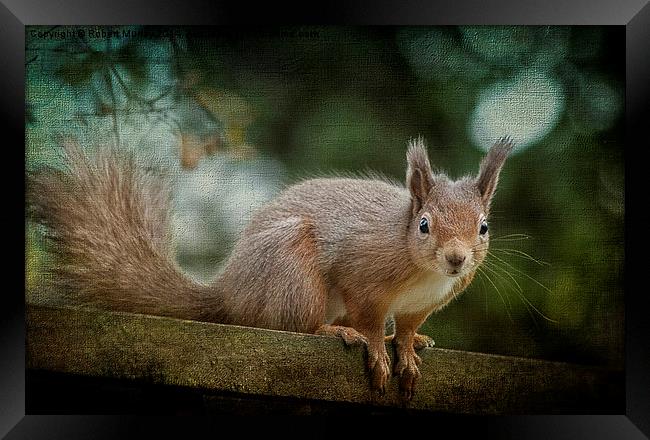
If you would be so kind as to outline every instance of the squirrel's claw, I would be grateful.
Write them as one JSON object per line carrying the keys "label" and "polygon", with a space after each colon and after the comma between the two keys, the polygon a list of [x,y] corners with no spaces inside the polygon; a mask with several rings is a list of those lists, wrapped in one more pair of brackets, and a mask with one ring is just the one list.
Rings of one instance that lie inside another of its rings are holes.
{"label": "squirrel's claw", "polygon": [[400,392],[403,398],[407,400],[411,400],[414,394],[417,382],[421,376],[418,366],[421,364],[421,358],[412,350],[407,350],[397,352],[398,359],[394,370],[394,374],[399,377],[399,382]]}
{"label": "squirrel's claw", "polygon": [[368,368],[370,373],[372,389],[377,392],[381,396],[385,395],[386,388],[386,384],[388,381],[390,374],[390,359],[383,343],[380,348],[376,350],[369,347],[368,354]]}

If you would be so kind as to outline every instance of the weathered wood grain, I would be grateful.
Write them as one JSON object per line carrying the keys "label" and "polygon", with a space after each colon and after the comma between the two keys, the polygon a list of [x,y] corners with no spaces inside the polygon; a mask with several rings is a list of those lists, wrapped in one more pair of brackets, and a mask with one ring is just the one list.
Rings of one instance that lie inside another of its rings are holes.
{"label": "weathered wood grain", "polygon": [[146,380],[150,383],[198,388],[211,392],[234,392],[242,395],[287,396],[322,401],[385,405],[446,412],[491,414],[500,413],[574,413],[619,412],[623,410],[624,395],[621,372],[579,365],[439,349],[426,349],[420,352],[423,362],[421,367],[422,377],[414,399],[409,403],[402,402],[397,391],[397,380],[393,379],[384,398],[373,397],[368,386],[363,349],[346,347],[339,339],[327,337],[172,319],[160,317],[79,308],[72,306],[28,303],[26,307],[27,331],[27,368],[100,377]]}

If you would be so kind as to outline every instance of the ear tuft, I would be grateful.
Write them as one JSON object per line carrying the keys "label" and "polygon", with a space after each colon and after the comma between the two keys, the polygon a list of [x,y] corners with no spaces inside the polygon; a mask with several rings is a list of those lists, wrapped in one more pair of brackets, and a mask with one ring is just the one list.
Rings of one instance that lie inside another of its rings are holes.
{"label": "ear tuft", "polygon": [[417,213],[423,205],[429,193],[433,187],[433,174],[424,141],[421,136],[416,139],[410,140],[408,144],[407,157],[407,170],[406,181],[407,187],[411,193],[412,201],[413,213]]}
{"label": "ear tuft", "polygon": [[485,206],[488,207],[496,189],[500,172],[507,158],[514,147],[514,143],[510,137],[503,137],[492,146],[482,161],[480,166],[479,173],[476,180],[476,184],[482,199]]}

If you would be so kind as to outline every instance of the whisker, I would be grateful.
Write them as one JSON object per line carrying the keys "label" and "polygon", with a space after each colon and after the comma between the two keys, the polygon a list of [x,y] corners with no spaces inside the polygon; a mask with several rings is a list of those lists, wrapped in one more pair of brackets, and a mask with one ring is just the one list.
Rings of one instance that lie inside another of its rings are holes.
{"label": "whisker", "polygon": [[488,299],[487,288],[484,281],[483,277],[480,277],[480,280],[483,288],[485,300],[485,318],[487,321],[488,317]]}
{"label": "whisker", "polygon": [[513,286],[506,280],[505,283],[501,274],[495,270],[486,266],[483,267],[495,277],[495,284],[502,283],[503,295],[505,298],[508,305],[505,309],[510,311],[514,310],[512,302],[509,295],[507,295],[507,290]]}
{"label": "whisker", "polygon": [[[490,255],[508,266],[520,274],[525,276],[546,290],[547,292],[552,293],[550,289],[549,289],[538,281],[527,274],[519,270],[507,262],[492,254]],[[549,322],[558,323],[558,321],[554,320],[547,316],[543,313],[523,294],[523,290],[519,286],[520,290],[519,293],[521,298],[541,316]],[[506,272],[514,281],[514,276],[513,278],[506,270]],[[492,264],[496,264],[496,262],[492,262]]]}
{"label": "whisker", "polygon": [[491,237],[490,240],[497,241],[510,241],[527,240],[531,238],[532,237],[526,234],[509,234],[507,235],[499,236],[495,237]]}
{"label": "whisker", "polygon": [[548,321],[553,323],[557,325],[558,321],[550,318],[543,313],[522,293],[518,294],[520,295],[521,299],[525,301],[525,303],[538,313],[541,317]]}
{"label": "whisker", "polygon": [[488,252],[489,255],[503,263],[518,273],[528,278],[532,281],[534,282],[544,289],[549,293],[553,292],[547,287],[538,281],[522,271],[513,266],[509,263],[495,255],[490,252]]}
{"label": "whisker", "polygon": [[515,292],[519,296],[523,303],[526,307],[526,310],[537,328],[539,329],[539,326],[534,316],[530,310],[531,307],[541,315],[539,316],[545,317],[525,296],[523,293],[523,290],[520,285],[514,277],[504,268],[500,266],[495,262],[490,262],[493,267],[501,270],[512,279],[516,286]]}
{"label": "whisker", "polygon": [[524,252],[516,249],[506,248],[492,248],[491,251],[499,251],[504,253],[508,255],[517,256],[522,258],[527,259],[540,265],[550,266],[551,264],[545,261],[539,260]]}
{"label": "whisker", "polygon": [[488,298],[487,287],[485,284],[484,278],[482,273],[477,270],[476,273],[475,279],[481,280],[480,281],[481,285],[481,289],[480,289],[483,293],[485,300],[485,318],[487,321],[488,317]]}
{"label": "whisker", "polygon": [[[491,264],[488,264],[484,265],[484,268],[494,275],[497,281],[500,281],[505,284],[503,280],[503,278],[500,273],[497,272]],[[506,295],[505,294],[506,299],[507,299],[511,309],[512,309],[512,304],[508,296]]]}
{"label": "whisker", "polygon": [[[483,286],[485,289],[485,282],[483,278],[487,278],[488,282],[495,288],[502,302],[511,321],[513,321],[507,305],[500,290],[492,279],[488,274],[489,271],[498,281],[513,288],[524,304],[528,313],[537,327],[538,325],[537,321],[531,311],[531,309],[544,319],[555,324],[559,322],[547,316],[536,307],[525,295],[523,289],[517,280],[505,266],[506,266],[518,274],[524,276],[542,288],[548,293],[552,293],[550,289],[533,277],[518,269],[508,262],[493,253],[494,252],[509,256],[518,257],[535,263],[541,266],[550,266],[551,264],[545,261],[537,259],[525,252],[517,249],[509,248],[495,248],[489,249],[489,243],[480,243],[471,247],[474,252],[488,251],[486,255],[493,258],[483,260],[482,267],[477,267],[481,280]],[[528,234],[515,233],[490,238],[490,241],[503,242],[509,242],[527,240],[531,238]],[[486,319],[488,314],[488,300],[486,291]],[[510,280],[503,278],[502,271]]]}
{"label": "whisker", "polygon": [[497,265],[497,263],[486,259],[484,263],[487,267],[491,267],[494,269],[500,269],[502,270],[513,280],[516,287],[519,291],[522,291],[522,289],[518,282],[512,276],[509,272],[502,267]]}
{"label": "whisker", "polygon": [[505,301],[498,288],[487,274],[487,273],[482,270],[482,268],[478,267],[476,268],[485,276],[495,289],[497,292],[503,304],[507,314],[510,320],[514,323],[514,320],[513,320]]}

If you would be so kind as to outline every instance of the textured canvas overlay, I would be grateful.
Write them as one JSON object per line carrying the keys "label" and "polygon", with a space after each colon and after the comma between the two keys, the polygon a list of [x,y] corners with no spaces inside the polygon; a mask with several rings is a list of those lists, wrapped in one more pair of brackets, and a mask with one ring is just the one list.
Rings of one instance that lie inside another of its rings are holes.
{"label": "textured canvas overlay", "polygon": [[[517,144],[501,175],[490,218],[491,250],[483,269],[464,294],[441,312],[430,317],[420,331],[434,338],[438,347],[623,368],[624,325],[623,276],[624,187],[623,156],[624,62],[624,30],[606,27],[508,26],[454,27],[293,27],[253,28],[30,26],[26,27],[26,160],[28,172],[51,166],[62,168],[61,141],[74,138],[89,154],[108,145],[133,155],[138,165],[172,182],[173,210],[169,230],[176,259],[189,276],[206,282],[216,275],[254,211],[277,195],[285,186],[311,176],[375,172],[404,183],[405,154],[409,138],[424,137],[433,167],[455,178],[475,172],[480,159],[495,140],[509,134]],[[37,225],[27,222],[27,301],[58,301],[45,286],[56,265]]]}

